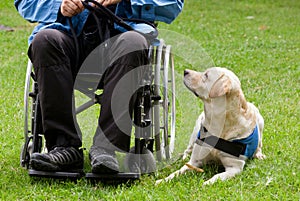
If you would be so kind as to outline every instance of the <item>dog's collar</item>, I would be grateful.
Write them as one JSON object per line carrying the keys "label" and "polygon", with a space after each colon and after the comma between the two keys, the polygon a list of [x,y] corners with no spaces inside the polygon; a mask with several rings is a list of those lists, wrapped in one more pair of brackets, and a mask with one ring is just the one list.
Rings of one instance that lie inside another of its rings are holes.
{"label": "dog's collar", "polygon": [[[255,127],[251,135],[250,134],[247,138],[230,141],[220,138],[209,133],[207,129],[203,126],[201,124],[201,127],[198,133],[196,141],[197,144],[201,145],[205,143],[219,150],[234,156],[238,157],[242,155],[246,156],[247,158],[251,158],[255,152],[257,148],[258,144],[258,126]],[[206,136],[205,137],[201,137],[201,133],[202,133]]]}

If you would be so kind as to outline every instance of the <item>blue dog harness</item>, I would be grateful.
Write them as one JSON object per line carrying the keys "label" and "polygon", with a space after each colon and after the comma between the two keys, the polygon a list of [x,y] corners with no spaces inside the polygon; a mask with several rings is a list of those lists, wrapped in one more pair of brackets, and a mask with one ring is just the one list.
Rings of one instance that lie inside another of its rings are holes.
{"label": "blue dog harness", "polygon": [[203,138],[201,138],[201,130],[202,130],[207,133],[207,129],[205,127],[201,127],[201,128],[198,133],[196,143],[201,145],[204,142],[210,145],[219,150],[224,152],[235,156],[238,157],[242,155],[246,156],[248,158],[252,158],[258,146],[259,136],[258,126],[256,125],[252,133],[246,138],[230,141],[211,135],[207,137]]}

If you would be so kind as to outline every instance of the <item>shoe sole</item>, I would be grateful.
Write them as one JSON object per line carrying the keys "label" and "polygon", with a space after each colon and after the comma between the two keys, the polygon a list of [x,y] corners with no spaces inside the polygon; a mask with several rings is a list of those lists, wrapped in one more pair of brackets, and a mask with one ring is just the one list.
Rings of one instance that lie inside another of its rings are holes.
{"label": "shoe sole", "polygon": [[42,171],[59,171],[60,169],[59,167],[53,164],[49,163],[46,162],[41,160],[31,159],[30,164],[32,169]]}
{"label": "shoe sole", "polygon": [[119,173],[118,169],[120,168],[115,164],[111,163],[106,163],[105,166],[102,162],[101,164],[94,164],[92,167],[92,173],[99,174],[115,174]]}
{"label": "shoe sole", "polygon": [[62,168],[58,166],[51,163],[46,162],[44,161],[33,159],[31,159],[30,166],[31,164],[31,169],[33,169],[39,171],[57,172],[61,171],[64,172],[81,173],[83,172],[83,168],[68,168],[66,167]]}

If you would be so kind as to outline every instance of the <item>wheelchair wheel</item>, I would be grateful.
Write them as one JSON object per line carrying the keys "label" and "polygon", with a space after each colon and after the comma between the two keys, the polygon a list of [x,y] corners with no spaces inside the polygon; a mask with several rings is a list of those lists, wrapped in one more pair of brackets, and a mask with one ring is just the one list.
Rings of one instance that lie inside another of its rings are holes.
{"label": "wheelchair wheel", "polygon": [[156,162],[152,152],[148,149],[145,147],[142,148],[140,154],[136,154],[135,151],[135,147],[132,147],[129,152],[126,156],[124,162],[125,169],[130,172],[135,173],[142,173],[140,174],[147,173],[151,173],[156,171]]}
{"label": "wheelchair wheel", "polygon": [[25,83],[24,96],[24,137],[25,141],[21,151],[20,158],[20,163],[22,167],[29,167],[30,155],[34,152],[41,152],[42,146],[42,137],[40,134],[42,133],[41,114],[38,97],[37,90],[37,85],[34,80],[35,80],[32,70],[32,65],[29,60],[27,67]]}
{"label": "wheelchair wheel", "polygon": [[157,157],[159,161],[163,158],[170,159],[172,154],[174,150],[175,136],[175,89],[174,62],[173,57],[171,53],[171,45],[165,45],[163,41],[161,40],[159,45],[156,50],[155,72],[154,85],[155,89],[154,90],[154,94],[162,97],[159,104],[154,104],[154,121],[155,145],[157,153]]}
{"label": "wheelchair wheel", "polygon": [[28,168],[30,157],[30,148],[29,144],[30,140],[31,140],[29,136],[30,132],[29,130],[30,124],[29,119],[30,121],[30,115],[29,113],[31,102],[29,99],[30,87],[32,87],[31,77],[32,69],[32,64],[29,60],[28,62],[25,80],[24,95],[24,136],[25,142],[22,147],[20,158],[20,162],[21,166],[25,167],[27,166]]}

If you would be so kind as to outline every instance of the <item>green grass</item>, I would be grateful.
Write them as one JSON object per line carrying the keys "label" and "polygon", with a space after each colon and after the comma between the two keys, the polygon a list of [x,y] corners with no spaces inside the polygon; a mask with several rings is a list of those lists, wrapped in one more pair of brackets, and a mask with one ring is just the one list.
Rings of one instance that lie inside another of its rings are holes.
{"label": "green grass", "polygon": [[[252,160],[246,165],[244,172],[233,179],[225,182],[218,182],[212,186],[202,187],[202,183],[216,172],[216,168],[212,167],[205,168],[205,173],[197,173],[191,172],[162,185],[154,186],[155,180],[162,178],[179,168],[184,162],[178,161],[150,176],[143,176],[140,181],[116,186],[99,183],[93,186],[84,179],[77,182],[61,181],[47,179],[35,180],[29,177],[26,170],[20,167],[19,162],[20,149],[23,143],[23,91],[26,66],[27,38],[33,27],[22,19],[15,10],[11,0],[2,0],[0,4],[0,24],[15,28],[14,32],[0,31],[0,137],[1,152],[0,157],[0,200],[300,200],[300,159],[299,155],[300,103],[300,2],[296,0],[284,1],[232,1],[228,0],[220,1],[215,0],[211,1],[187,0],[183,12],[172,25],[159,25],[164,39],[172,45],[176,56],[177,98],[178,110],[177,135],[176,139],[179,144],[186,144],[194,122],[199,109],[193,95],[185,90],[181,83],[181,75],[184,68],[189,68],[200,70],[212,65],[227,67],[235,72],[241,80],[246,99],[257,105],[265,119],[264,145],[263,149],[268,158],[262,161]],[[173,32],[172,38],[165,34],[171,31]],[[185,108],[187,104],[191,112]]]}

